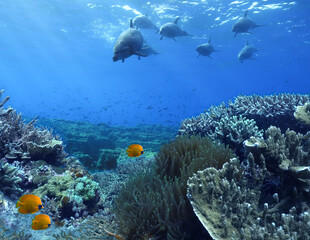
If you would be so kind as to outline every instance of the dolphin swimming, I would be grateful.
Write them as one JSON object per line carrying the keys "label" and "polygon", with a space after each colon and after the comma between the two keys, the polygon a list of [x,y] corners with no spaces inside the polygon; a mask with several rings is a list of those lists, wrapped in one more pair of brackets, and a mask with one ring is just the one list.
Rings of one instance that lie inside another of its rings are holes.
{"label": "dolphin swimming", "polygon": [[246,10],[244,14],[244,17],[240,19],[236,22],[235,23],[232,28],[232,32],[235,32],[235,37],[236,37],[238,33],[250,33],[249,30],[250,30],[257,27],[266,26],[264,25],[258,25],[252,20],[247,16],[248,10]]}
{"label": "dolphin swimming", "polygon": [[201,56],[199,55],[210,57],[208,58],[213,58],[209,55],[213,52],[215,52],[219,50],[215,50],[213,46],[211,44],[211,37],[208,42],[209,43],[202,44],[197,47],[196,50],[198,52],[198,56],[197,57]]}
{"label": "dolphin swimming", "polygon": [[180,29],[180,28],[177,24],[179,17],[177,17],[173,23],[170,22],[162,25],[160,28],[160,29],[159,33],[162,35],[160,39],[161,41],[163,38],[164,37],[171,38],[176,41],[175,38],[175,37],[188,36],[193,36],[186,32]]}
{"label": "dolphin swimming", "polygon": [[139,52],[141,49],[143,45],[144,40],[142,35],[139,31],[134,28],[133,27],[132,18],[130,21],[130,28],[125,31],[121,33],[116,42],[113,51],[114,52],[113,61],[115,62],[119,60],[123,60],[121,61],[124,62],[124,60],[132,55],[136,55],[145,57],[148,56],[144,54]]}
{"label": "dolphin swimming", "polygon": [[136,16],[133,20],[133,24],[137,29],[141,28],[139,29],[154,29],[158,31],[159,30],[158,28],[147,16],[143,15],[140,15]]}
{"label": "dolphin swimming", "polygon": [[257,49],[253,47],[248,45],[248,41],[247,40],[245,46],[241,49],[238,55],[238,58],[241,63],[244,61],[242,60],[249,59],[255,59],[251,57],[253,56],[252,55],[257,51],[258,51]]}

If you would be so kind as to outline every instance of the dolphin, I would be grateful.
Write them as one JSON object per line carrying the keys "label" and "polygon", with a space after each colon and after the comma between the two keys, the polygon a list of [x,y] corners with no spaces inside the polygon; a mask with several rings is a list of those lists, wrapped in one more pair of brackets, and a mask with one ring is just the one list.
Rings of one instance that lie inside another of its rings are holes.
{"label": "dolphin", "polygon": [[215,50],[213,46],[211,44],[211,37],[208,42],[209,43],[202,44],[197,47],[196,50],[198,52],[198,56],[197,57],[201,56],[199,55],[210,57],[208,58],[213,58],[209,55],[213,52],[215,52],[219,50]]}
{"label": "dolphin", "polygon": [[252,55],[257,51],[258,51],[257,49],[253,47],[248,45],[248,41],[247,40],[245,46],[241,49],[238,55],[238,58],[241,63],[244,61],[242,60],[249,59],[255,59],[251,57],[253,56]]}
{"label": "dolphin", "polygon": [[145,43],[139,52],[140,52],[140,53],[148,56],[151,55],[156,55],[160,53],[155,50],[150,46],[146,44]]}
{"label": "dolphin", "polygon": [[142,34],[137,30],[133,27],[133,23],[131,18],[130,23],[130,28],[125,31],[121,33],[116,42],[113,51],[114,52],[113,61],[115,62],[119,60],[123,60],[121,61],[124,62],[124,60],[132,55],[136,55],[146,57],[146,55],[139,52],[141,49],[143,45],[144,40]]}
{"label": "dolphin", "polygon": [[158,28],[147,16],[143,15],[140,15],[136,16],[133,20],[133,24],[137,29],[141,28],[139,29],[154,29],[158,32],[159,29]]}
{"label": "dolphin", "polygon": [[180,29],[180,28],[177,24],[179,17],[177,17],[173,23],[170,22],[162,25],[160,28],[159,33],[162,35],[160,39],[161,41],[163,38],[164,37],[171,38],[176,41],[175,38],[175,37],[188,36],[193,36],[186,32]]}
{"label": "dolphin", "polygon": [[244,14],[244,17],[240,19],[236,22],[235,23],[232,28],[232,32],[235,32],[235,37],[236,37],[238,33],[250,33],[249,30],[250,30],[257,27],[266,26],[264,25],[258,25],[252,20],[247,16],[248,10],[246,10]]}

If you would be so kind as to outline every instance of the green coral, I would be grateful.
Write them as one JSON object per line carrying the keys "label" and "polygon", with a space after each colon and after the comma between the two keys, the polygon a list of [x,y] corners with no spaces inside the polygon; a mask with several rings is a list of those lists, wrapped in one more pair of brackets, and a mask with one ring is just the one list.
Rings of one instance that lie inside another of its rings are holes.
{"label": "green coral", "polygon": [[209,236],[197,219],[186,196],[186,183],[189,177],[199,170],[212,166],[219,168],[233,156],[233,152],[223,145],[214,143],[208,138],[203,138],[196,136],[183,136],[168,144],[163,146],[157,156],[155,164],[148,172],[139,175],[129,180],[129,181],[119,193],[116,202],[115,212],[118,225],[121,233],[129,239],[142,239],[146,237],[152,237],[166,239],[204,239]]}
{"label": "green coral", "polygon": [[71,189],[67,191],[68,197],[69,197],[78,203],[82,203],[84,201],[88,201],[96,197],[96,191],[100,190],[99,189],[99,185],[98,183],[93,181],[85,176],[81,178],[78,178],[75,180],[73,185]]}

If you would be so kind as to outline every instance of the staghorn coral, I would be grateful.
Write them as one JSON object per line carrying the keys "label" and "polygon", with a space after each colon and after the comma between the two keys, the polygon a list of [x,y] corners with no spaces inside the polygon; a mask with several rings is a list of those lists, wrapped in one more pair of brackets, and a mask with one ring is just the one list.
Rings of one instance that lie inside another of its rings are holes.
{"label": "staghorn coral", "polygon": [[295,111],[294,114],[295,119],[302,123],[306,125],[310,125],[310,102],[306,102],[303,106],[298,106]]}
{"label": "staghorn coral", "polygon": [[294,117],[294,112],[297,106],[301,106],[310,101],[310,95],[290,94],[273,94],[275,95],[259,96],[260,95],[244,96],[242,95],[235,98],[234,102],[230,102],[228,107],[232,109],[235,114],[239,114],[248,118],[249,119],[254,119],[256,122],[259,128],[266,129],[271,125],[280,127],[283,132],[288,128],[297,131],[304,132],[309,131],[303,126],[298,125]]}
{"label": "staghorn coral", "polygon": [[[254,133],[258,136],[261,135],[259,129],[266,130],[270,125],[279,126],[283,132],[288,128],[303,133],[305,133],[310,130],[308,126],[299,123],[294,117],[294,112],[296,108],[310,101],[310,95],[288,94],[280,94],[278,95],[260,96],[256,95],[248,96],[243,96],[243,95],[236,97],[234,101],[230,101],[227,107],[224,103],[223,103],[218,106],[213,106],[198,116],[183,120],[179,129],[178,135],[196,135],[207,136],[217,139],[225,135],[221,133],[222,126],[224,128],[228,124],[232,126],[239,120],[249,132],[243,132],[244,134],[240,135],[238,139],[247,138],[248,135]],[[234,146],[237,138],[230,138],[230,133],[234,134],[238,132],[238,129],[232,128],[226,128],[228,137],[220,138],[233,146]],[[253,129],[247,127],[246,118],[249,121],[256,121],[254,122],[247,122],[251,125],[255,125]]]}
{"label": "staghorn coral", "polygon": [[233,116],[231,117],[224,117],[217,121],[215,129],[213,133],[209,135],[212,139],[216,139],[230,146],[234,149],[241,146],[245,140],[251,137],[262,137],[264,131],[257,129],[256,122],[252,119],[250,120],[244,117],[240,116]]}
{"label": "staghorn coral", "polygon": [[211,139],[194,136],[183,136],[179,137],[169,144],[163,146],[157,156],[154,165],[150,170],[130,179],[119,193],[115,201],[116,206],[114,210],[120,233],[128,239],[144,239],[145,236],[161,239],[205,239],[209,237],[197,220],[186,197],[186,184],[188,177],[197,171],[208,166],[213,166],[220,168],[224,162],[228,161],[233,156],[232,151],[222,145],[213,143]]}
{"label": "staghorn coral", "polygon": [[214,133],[216,126],[216,122],[220,121],[221,119],[226,117],[230,117],[232,113],[231,113],[230,109],[226,107],[227,106],[223,103],[218,106],[212,106],[207,110],[196,117],[190,118],[188,118],[182,121],[178,134],[179,136],[186,135],[199,135],[203,137],[212,135],[212,133]]}
{"label": "staghorn coral", "polygon": [[[43,159],[55,164],[65,155],[63,148],[63,144],[59,137],[60,136],[53,136],[52,131],[43,128],[41,129],[35,127],[35,118],[26,125],[21,118],[21,114],[17,114],[15,110],[11,108],[5,109],[2,106],[8,101],[9,97],[7,97],[0,103],[0,134],[1,138],[0,145],[0,157],[5,157],[10,160],[19,159],[30,159],[34,160],[39,159]],[[3,89],[0,92],[0,98],[3,93]]]}
{"label": "staghorn coral", "polygon": [[18,168],[8,163],[3,163],[0,159],[0,191],[1,191],[8,195],[13,194],[17,195],[23,192],[19,185],[22,180],[17,174],[18,172]]}

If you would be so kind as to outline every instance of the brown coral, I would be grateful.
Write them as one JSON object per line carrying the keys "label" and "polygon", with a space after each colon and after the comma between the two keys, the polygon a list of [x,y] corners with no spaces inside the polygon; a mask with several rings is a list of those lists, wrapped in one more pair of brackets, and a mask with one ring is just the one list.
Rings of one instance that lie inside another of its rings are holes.
{"label": "brown coral", "polygon": [[306,125],[310,125],[310,102],[307,102],[307,103],[301,106],[298,106],[295,111],[294,114],[295,119]]}

